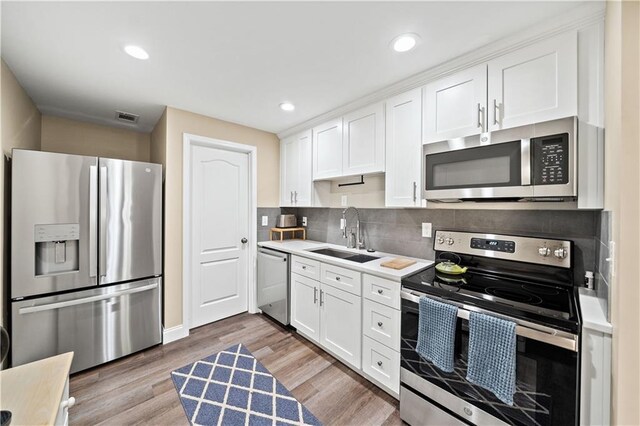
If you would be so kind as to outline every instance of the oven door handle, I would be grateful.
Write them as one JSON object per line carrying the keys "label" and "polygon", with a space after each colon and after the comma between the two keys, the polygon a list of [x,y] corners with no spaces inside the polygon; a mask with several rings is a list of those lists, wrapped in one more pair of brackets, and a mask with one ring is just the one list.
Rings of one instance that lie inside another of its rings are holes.
{"label": "oven door handle", "polygon": [[578,353],[578,336],[570,333],[561,331],[524,321],[514,319],[507,316],[498,314],[478,307],[461,304],[435,296],[403,288],[401,292],[401,298],[418,304],[421,296],[423,296],[458,307],[458,317],[469,321],[470,311],[486,314],[510,321],[516,322],[516,335],[573,351]]}

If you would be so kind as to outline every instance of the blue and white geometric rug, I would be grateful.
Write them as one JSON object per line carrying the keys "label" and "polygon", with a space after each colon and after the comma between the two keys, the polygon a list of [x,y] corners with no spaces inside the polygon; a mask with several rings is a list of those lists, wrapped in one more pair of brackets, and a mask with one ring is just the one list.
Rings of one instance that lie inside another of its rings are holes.
{"label": "blue and white geometric rug", "polygon": [[199,425],[321,425],[317,418],[305,407],[278,381],[270,373],[241,343],[211,356],[173,371],[171,376],[190,424]]}

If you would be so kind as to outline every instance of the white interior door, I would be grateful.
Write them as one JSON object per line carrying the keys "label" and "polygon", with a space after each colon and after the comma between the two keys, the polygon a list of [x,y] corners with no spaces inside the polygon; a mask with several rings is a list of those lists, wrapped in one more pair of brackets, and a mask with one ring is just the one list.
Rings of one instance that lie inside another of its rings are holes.
{"label": "white interior door", "polygon": [[248,211],[250,191],[249,182],[249,161],[248,154],[201,146],[192,146],[192,151],[191,215],[192,213],[191,246],[191,314],[190,329],[246,311],[247,307],[249,247],[248,242],[250,228]]}

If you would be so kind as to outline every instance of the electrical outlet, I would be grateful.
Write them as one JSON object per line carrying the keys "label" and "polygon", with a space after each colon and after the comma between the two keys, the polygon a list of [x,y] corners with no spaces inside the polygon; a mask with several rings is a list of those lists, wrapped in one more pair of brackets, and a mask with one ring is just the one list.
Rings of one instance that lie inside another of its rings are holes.
{"label": "electrical outlet", "polygon": [[303,215],[302,220],[302,226],[307,226],[307,217],[304,217]]}
{"label": "electrical outlet", "polygon": [[427,238],[431,238],[432,236],[432,224],[430,223],[422,223],[422,237]]}
{"label": "electrical outlet", "polygon": [[261,217],[262,221],[262,226],[268,226],[268,216],[263,216]]}
{"label": "electrical outlet", "polygon": [[342,195],[341,198],[341,206],[347,206],[347,195]]}

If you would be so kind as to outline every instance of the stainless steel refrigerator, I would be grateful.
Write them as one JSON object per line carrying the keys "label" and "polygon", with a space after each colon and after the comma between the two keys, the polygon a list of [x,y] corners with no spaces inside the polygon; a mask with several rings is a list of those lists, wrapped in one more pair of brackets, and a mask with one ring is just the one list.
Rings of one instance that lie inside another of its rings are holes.
{"label": "stainless steel refrigerator", "polygon": [[15,366],[69,351],[75,352],[71,372],[79,371],[161,343],[162,206],[162,168],[158,164],[15,149],[12,157],[11,208],[11,364]]}

